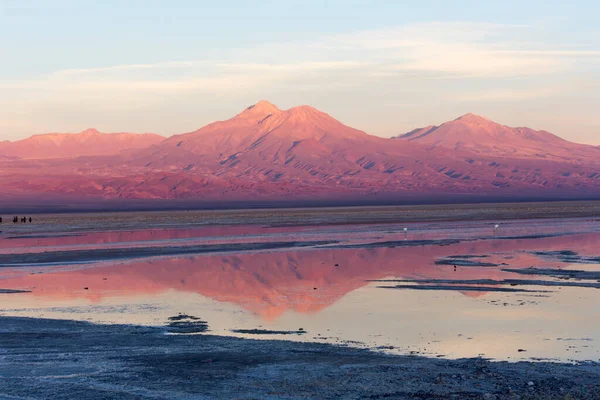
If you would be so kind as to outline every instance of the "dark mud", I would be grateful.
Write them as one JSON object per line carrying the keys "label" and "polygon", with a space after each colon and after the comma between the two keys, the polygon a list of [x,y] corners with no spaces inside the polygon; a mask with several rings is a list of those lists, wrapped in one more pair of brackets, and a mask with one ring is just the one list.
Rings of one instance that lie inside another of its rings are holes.
{"label": "dark mud", "polygon": [[495,267],[499,266],[499,264],[488,262],[481,261],[479,257],[472,256],[463,258],[456,256],[449,256],[435,261],[435,265],[440,265],[456,266],[465,267]]}
{"label": "dark mud", "polygon": [[534,252],[536,256],[556,261],[568,263],[591,264],[596,264],[600,263],[600,256],[582,256],[575,252],[568,250],[564,250],[560,251]]}
{"label": "dark mud", "polygon": [[200,318],[193,316],[192,316],[185,314],[179,314],[175,316],[173,316],[168,318],[169,321],[176,321],[195,320],[200,320]]}
{"label": "dark mud", "polygon": [[445,258],[452,259],[473,259],[488,258],[491,256],[487,255],[476,255],[469,254],[465,255],[450,255]]}
{"label": "dark mud", "polygon": [[452,239],[441,239],[437,240],[412,240],[390,241],[377,242],[353,244],[339,244],[331,246],[327,246],[327,248],[344,249],[354,249],[373,248],[396,247],[430,246],[446,246],[460,243],[468,240]]}
{"label": "dark mud", "polygon": [[600,398],[600,365],[596,363],[573,365],[542,362],[493,362],[482,359],[449,360],[416,356],[393,356],[362,349],[318,343],[300,343],[284,341],[239,339],[207,335],[164,335],[163,329],[128,326],[96,325],[80,322],[0,317],[0,398],[56,399],[364,399],[539,399],[556,399],[591,400]]}
{"label": "dark mud", "polygon": [[73,237],[77,237],[84,236],[84,234],[68,233],[59,233],[55,234],[40,234],[20,235],[10,236],[3,238],[8,240],[25,239],[37,239],[56,238]]}
{"label": "dark mud", "polygon": [[25,293],[29,293],[32,291],[22,290],[4,289],[0,289],[0,294],[12,294]]}
{"label": "dark mud", "polygon": [[134,259],[161,256],[174,256],[213,253],[218,253],[273,250],[320,246],[337,242],[334,241],[306,241],[304,242],[269,242],[199,245],[186,246],[142,247],[78,250],[41,252],[33,253],[7,254],[0,254],[0,267],[15,267],[24,266],[28,267],[38,265],[64,263],[74,264],[125,259]]}
{"label": "dark mud", "polygon": [[540,234],[525,235],[505,236],[493,236],[486,239],[514,240],[529,239],[537,239],[550,238],[570,235],[572,232],[570,233],[562,233]]}
{"label": "dark mud", "polygon": [[569,270],[565,269],[549,269],[539,268],[529,267],[531,268],[517,269],[511,269],[507,268],[502,270],[502,271],[525,275],[539,275],[565,279],[599,280],[600,280],[600,271]]}
{"label": "dark mud", "polygon": [[270,330],[264,329],[232,329],[231,332],[243,334],[258,335],[302,335],[308,332],[304,330],[290,331]]}
{"label": "dark mud", "polygon": [[176,334],[194,334],[207,332],[209,328],[208,322],[204,321],[197,317],[184,314],[180,314],[169,318],[169,321],[166,326],[168,332]]}
{"label": "dark mud", "polygon": [[522,293],[547,293],[550,291],[542,290],[535,290],[499,287],[495,286],[479,286],[457,285],[396,285],[392,286],[377,286],[377,288],[404,290],[429,290],[452,291],[466,291],[489,292],[499,292]]}
{"label": "dark mud", "polygon": [[457,280],[449,279],[388,279],[384,280],[373,280],[369,282],[409,283],[422,284],[437,284],[460,285],[487,285],[536,286],[559,287],[570,287],[593,288],[600,288],[600,283],[588,282],[554,281],[517,279],[506,279],[502,280],[484,279],[465,280],[455,279]]}

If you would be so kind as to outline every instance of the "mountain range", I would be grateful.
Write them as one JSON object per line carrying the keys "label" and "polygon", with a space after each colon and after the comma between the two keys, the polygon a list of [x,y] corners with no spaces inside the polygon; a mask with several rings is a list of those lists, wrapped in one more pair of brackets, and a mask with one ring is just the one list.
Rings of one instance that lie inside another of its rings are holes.
{"label": "mountain range", "polygon": [[507,200],[524,198],[549,199],[573,198],[588,199],[600,197],[600,147],[569,142],[548,132],[521,127],[511,128],[470,113],[438,126],[429,126],[390,138],[381,138],[347,126],[325,113],[306,105],[283,110],[266,101],[261,101],[228,120],[215,122],[195,131],[165,138],[151,134],[104,134],[92,129],[76,134],[58,134],[38,135],[15,142],[0,142],[0,199],[61,199],[80,204],[111,198],[123,203],[141,200],[194,203],[253,202],[291,202],[302,203],[323,201],[347,203],[430,201],[437,199],[476,199]]}
{"label": "mountain range", "polygon": [[28,159],[73,158],[84,156],[93,156],[117,154],[125,150],[145,148],[163,141],[164,137],[154,134],[115,133],[109,134],[102,133],[94,129],[88,129],[77,134],[62,134],[58,133],[37,135],[21,140],[13,142],[7,141],[0,142],[0,156]]}

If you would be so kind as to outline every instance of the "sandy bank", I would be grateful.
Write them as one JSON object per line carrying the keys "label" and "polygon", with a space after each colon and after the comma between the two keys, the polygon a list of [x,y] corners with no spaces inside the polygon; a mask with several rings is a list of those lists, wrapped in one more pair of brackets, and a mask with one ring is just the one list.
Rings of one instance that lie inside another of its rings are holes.
{"label": "sandy bank", "polygon": [[450,360],[384,355],[372,351],[322,344],[238,339],[207,335],[166,335],[164,329],[129,326],[102,326],[79,322],[0,317],[0,398],[71,399],[135,399],[148,398],[191,399],[235,398],[254,399],[449,399],[600,399],[600,366],[596,364],[570,365],[546,363],[519,363],[491,362],[480,359]]}

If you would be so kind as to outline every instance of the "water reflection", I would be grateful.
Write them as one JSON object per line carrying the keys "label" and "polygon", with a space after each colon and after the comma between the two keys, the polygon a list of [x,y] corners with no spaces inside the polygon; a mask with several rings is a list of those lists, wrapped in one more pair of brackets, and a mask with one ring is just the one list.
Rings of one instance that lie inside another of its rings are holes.
{"label": "water reflection", "polygon": [[[238,227],[229,233],[237,244],[260,235],[297,235],[335,237],[344,243],[361,244],[356,248],[325,248],[146,259],[58,271],[50,269],[2,271],[1,289],[31,289],[29,294],[5,295],[0,310],[4,314],[57,316],[59,306],[69,318],[82,311],[86,319],[114,322],[138,322],[155,324],[178,312],[199,316],[208,321],[213,331],[224,334],[235,328],[255,328],[263,324],[277,330],[310,329],[310,334],[299,340],[357,340],[380,346],[390,345],[403,351],[418,349],[421,353],[455,356],[475,356],[481,353],[497,358],[507,358],[506,351],[527,346],[529,354],[514,354],[512,358],[555,357],[560,359],[596,357],[597,349],[588,343],[570,353],[567,347],[552,347],[558,337],[585,338],[600,341],[600,333],[589,320],[599,314],[592,305],[600,299],[597,289],[525,286],[529,289],[551,290],[546,294],[522,294],[489,293],[462,288],[454,292],[420,292],[384,290],[369,281],[387,279],[421,279],[464,280],[525,278],[502,269],[534,267],[572,269],[573,253],[588,257],[597,256],[600,233],[566,233],[556,236],[545,236],[536,227],[514,224],[512,231],[494,237],[485,232],[490,228],[475,227],[458,233],[448,225],[438,224],[427,232],[413,229],[414,237],[444,238],[461,237],[459,243],[396,247],[371,245],[377,242],[389,242],[405,236],[402,230],[392,231],[389,226],[357,226],[358,233],[347,227],[314,229],[298,228],[265,232],[263,228]],[[202,230],[202,234],[187,232],[174,235],[169,231],[160,231],[160,239],[213,237],[223,231]],[[59,246],[73,245],[87,236],[51,238]],[[486,266],[467,266],[442,260],[485,260]],[[541,253],[566,251],[572,251],[569,262],[557,257],[546,257]],[[124,314],[111,320],[101,308],[110,305],[113,314]],[[580,307],[569,315],[565,313],[565,306]],[[577,323],[564,326],[560,323],[574,318]],[[504,345],[497,343],[498,335],[502,335]],[[135,317],[127,319],[127,313],[136,313]],[[135,303],[139,308],[126,307]]]}
{"label": "water reflection", "polygon": [[[81,297],[94,301],[115,295],[126,296],[151,295],[170,290],[200,294],[221,302],[232,302],[267,319],[275,318],[288,310],[307,313],[316,312],[332,304],[346,294],[375,280],[393,277],[401,278],[455,279],[466,280],[515,278],[514,274],[503,272],[501,268],[524,268],[535,266],[566,268],[570,263],[542,259],[533,252],[570,250],[583,255],[593,255],[600,240],[600,233],[530,239],[504,239],[471,241],[445,246],[436,245],[395,248],[346,249],[329,249],[156,259],[62,272],[35,274],[7,278],[2,281],[2,288],[31,289],[34,296],[59,299]],[[499,267],[462,267],[459,262],[462,256],[485,256],[485,263]],[[462,291],[466,296],[482,297],[486,292]],[[453,259],[457,259],[456,268],[451,264]]]}

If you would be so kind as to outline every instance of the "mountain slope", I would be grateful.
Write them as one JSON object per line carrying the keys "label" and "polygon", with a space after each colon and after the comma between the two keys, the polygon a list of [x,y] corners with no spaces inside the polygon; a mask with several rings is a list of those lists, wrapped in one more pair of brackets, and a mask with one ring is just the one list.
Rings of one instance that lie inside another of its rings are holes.
{"label": "mountain slope", "polygon": [[398,137],[396,139],[414,142],[433,147],[442,147],[464,150],[496,157],[545,158],[568,160],[581,159],[600,156],[600,152],[592,146],[578,144],[567,141],[546,131],[537,131],[525,127],[513,128],[496,123],[486,118],[472,114],[467,114],[452,121],[447,122],[439,126],[430,126],[414,130]]}
{"label": "mountain slope", "polygon": [[266,101],[262,101],[248,108],[233,118],[208,125],[194,132],[174,136],[155,146],[140,153],[140,157],[149,162],[168,161],[177,164],[191,162],[216,163],[223,165],[240,162],[242,158],[249,162],[268,163],[275,165],[289,163],[294,156],[310,158],[321,155],[328,155],[345,147],[349,144],[375,142],[380,143],[384,140],[346,126],[328,115],[308,106],[298,106],[284,112]]}
{"label": "mountain slope", "polygon": [[517,198],[600,198],[600,150],[596,147],[570,143],[547,132],[521,128],[510,128],[474,115],[467,115],[439,126],[415,130],[397,139],[387,139],[370,135],[347,126],[328,115],[309,106],[302,106],[284,110],[262,100],[228,120],[216,122],[192,132],[171,137],[145,147],[93,157],[50,159],[41,156],[37,159],[0,158],[0,184],[6,196],[35,196],[42,194],[84,199],[164,199],[214,202],[233,201],[293,201],[302,202],[350,200],[354,202],[387,201],[430,201],[441,197],[473,195],[483,198],[508,200]]}
{"label": "mountain slope", "polygon": [[[393,190],[398,184],[400,175],[408,175],[414,178],[403,183],[409,188],[432,184],[441,177],[422,163],[432,154],[438,155],[452,165],[463,162],[456,158],[461,155],[441,148],[432,152],[419,144],[394,142],[389,139],[373,136],[345,125],[328,115],[309,106],[301,106],[282,111],[266,101],[260,101],[229,120],[213,123],[191,133],[174,136],[156,145],[132,155],[130,162],[146,171],[168,171],[172,174],[184,174],[189,177],[210,176],[226,184],[234,182],[231,191],[237,193],[246,191],[263,190],[265,195],[287,196],[310,195],[316,191],[339,195],[357,190],[372,192]],[[190,187],[193,183],[186,179],[178,182],[171,190],[185,192],[185,196],[207,192],[204,188]],[[380,187],[387,182],[393,182],[390,187]]]}
{"label": "mountain slope", "polygon": [[25,139],[13,142],[5,141],[0,143],[0,155],[18,157],[26,159],[44,159],[88,156],[111,155],[120,153],[121,151],[144,148],[163,141],[164,137],[153,134],[116,133],[106,134],[93,129],[89,129],[77,134],[63,134],[57,133],[36,135]]}

